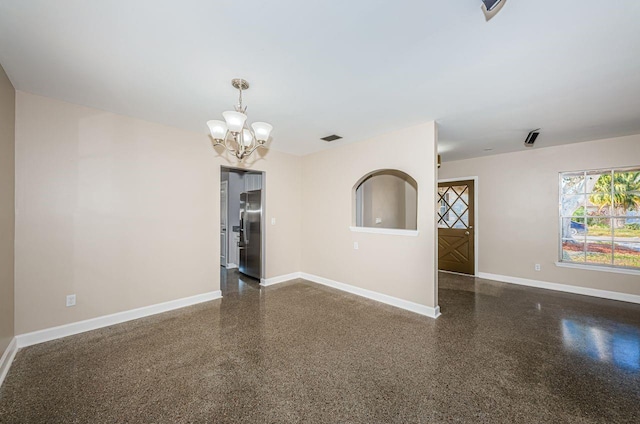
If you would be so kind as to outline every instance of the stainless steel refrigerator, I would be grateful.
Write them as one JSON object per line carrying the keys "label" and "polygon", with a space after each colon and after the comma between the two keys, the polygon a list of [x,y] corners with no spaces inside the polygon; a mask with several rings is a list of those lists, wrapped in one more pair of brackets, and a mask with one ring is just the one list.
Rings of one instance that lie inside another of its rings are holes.
{"label": "stainless steel refrigerator", "polygon": [[260,189],[246,192],[240,194],[240,217],[239,258],[239,271],[242,273],[257,279],[261,279],[262,261],[262,242],[261,237],[262,215],[262,194]]}

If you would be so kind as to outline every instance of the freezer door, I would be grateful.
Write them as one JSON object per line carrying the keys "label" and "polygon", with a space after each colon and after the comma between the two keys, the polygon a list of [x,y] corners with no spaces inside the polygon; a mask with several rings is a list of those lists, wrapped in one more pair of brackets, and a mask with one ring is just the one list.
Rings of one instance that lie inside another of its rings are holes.
{"label": "freezer door", "polygon": [[262,217],[261,190],[255,190],[241,194],[241,213],[240,246],[240,272],[257,279],[261,279],[262,261],[262,244],[261,235]]}
{"label": "freezer door", "polygon": [[244,235],[245,223],[245,212],[247,204],[246,201],[247,198],[246,193],[241,193],[240,198],[239,221],[240,225],[238,242],[239,262],[239,271],[245,273],[246,269],[247,258],[245,250],[246,246]]}

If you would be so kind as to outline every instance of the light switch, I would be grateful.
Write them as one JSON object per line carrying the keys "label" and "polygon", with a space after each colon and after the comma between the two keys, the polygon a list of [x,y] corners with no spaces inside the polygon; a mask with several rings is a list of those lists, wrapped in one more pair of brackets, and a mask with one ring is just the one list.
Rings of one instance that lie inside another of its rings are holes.
{"label": "light switch", "polygon": [[354,242],[353,246],[354,250],[358,250],[359,248],[359,246],[358,242]]}
{"label": "light switch", "polygon": [[271,218],[271,225],[276,225],[276,218]]}

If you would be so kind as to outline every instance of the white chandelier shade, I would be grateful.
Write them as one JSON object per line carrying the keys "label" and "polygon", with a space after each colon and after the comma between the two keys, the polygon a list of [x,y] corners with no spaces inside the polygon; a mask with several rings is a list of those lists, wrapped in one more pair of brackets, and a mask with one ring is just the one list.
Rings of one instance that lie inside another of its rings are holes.
{"label": "white chandelier shade", "polygon": [[251,126],[256,137],[257,141],[267,141],[273,128],[273,126],[267,123],[263,122],[254,122]]}
{"label": "white chandelier shade", "polygon": [[241,144],[245,146],[245,147],[249,147],[253,141],[253,137],[249,129],[243,129],[242,132]]}
{"label": "white chandelier shade", "polygon": [[259,147],[266,148],[265,144],[268,140],[273,129],[272,125],[264,122],[255,122],[249,127],[247,123],[246,107],[242,106],[242,91],[248,89],[249,85],[247,81],[240,79],[234,79],[231,84],[239,91],[239,102],[234,111],[226,111],[222,113],[224,121],[218,120],[211,120],[207,122],[211,135],[214,140],[214,146],[224,146],[226,150],[232,153],[240,160],[249,155]]}
{"label": "white chandelier shade", "polygon": [[234,133],[239,133],[242,129],[247,119],[247,117],[244,113],[235,111],[226,111],[222,113],[222,114],[226,122],[228,130]]}
{"label": "white chandelier shade", "polygon": [[214,140],[223,139],[225,138],[227,131],[227,125],[225,122],[217,120],[211,120],[207,122],[210,132]]}

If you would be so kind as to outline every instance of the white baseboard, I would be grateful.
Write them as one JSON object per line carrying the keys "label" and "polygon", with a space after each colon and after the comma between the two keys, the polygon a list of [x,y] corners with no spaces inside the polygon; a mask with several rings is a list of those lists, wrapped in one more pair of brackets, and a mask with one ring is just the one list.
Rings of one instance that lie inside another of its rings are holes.
{"label": "white baseboard", "polygon": [[441,315],[439,306],[434,307],[430,307],[405,300],[365,289],[331,280],[326,278],[306,273],[300,273],[300,278],[343,291],[383,303],[429,317],[436,318]]}
{"label": "white baseboard", "polygon": [[640,295],[635,295],[590,288],[542,281],[502,275],[480,272],[477,277],[479,278],[520,285],[557,291],[602,298],[640,304]]}
{"label": "white baseboard", "polygon": [[221,298],[223,296],[219,290],[193,296],[148,306],[90,319],[82,321],[46,329],[19,335],[14,338],[17,340],[17,347],[20,348],[53,340],[125,322],[185,307]]}
{"label": "white baseboard", "polygon": [[1,387],[9,370],[17,352],[18,348],[17,341],[14,336],[0,359],[0,385]]}
{"label": "white baseboard", "polygon": [[280,283],[288,281],[295,279],[300,278],[300,272],[295,272],[288,274],[274,277],[265,279],[266,278],[261,278],[260,283],[261,286],[269,286]]}
{"label": "white baseboard", "polygon": [[434,308],[375,292],[314,275],[302,272],[295,272],[290,274],[274,277],[267,279],[261,279],[261,286],[268,286],[300,278],[319,284],[327,286],[343,291],[393,306],[433,318],[436,318],[441,315],[439,306]]}
{"label": "white baseboard", "polygon": [[238,268],[238,265],[234,263],[227,263],[226,268],[227,269],[233,269]]}

